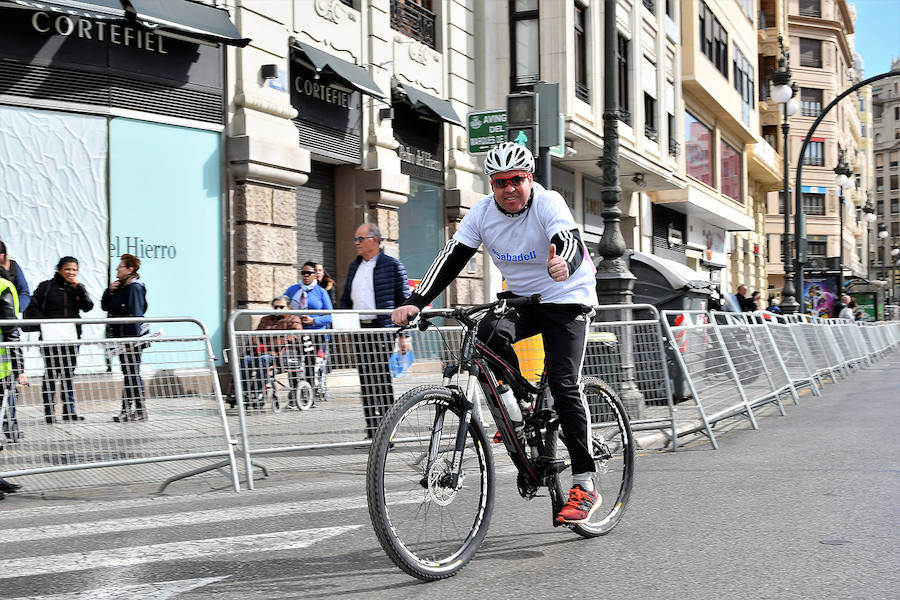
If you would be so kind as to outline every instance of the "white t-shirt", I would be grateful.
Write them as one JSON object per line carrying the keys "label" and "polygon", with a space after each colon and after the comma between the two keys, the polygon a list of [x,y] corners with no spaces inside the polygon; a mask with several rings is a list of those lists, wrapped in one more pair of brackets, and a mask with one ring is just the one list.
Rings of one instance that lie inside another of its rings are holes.
{"label": "white t-shirt", "polygon": [[466,214],[453,238],[466,246],[477,248],[482,244],[507,282],[507,288],[515,294],[525,296],[540,292],[543,303],[573,303],[592,305],[597,303],[595,287],[595,268],[584,247],[584,259],[576,271],[563,282],[554,282],[547,270],[550,241],[555,234],[577,228],[571,213],[560,194],[533,183],[534,195],[531,206],[522,214],[511,217],[504,214],[497,208],[493,196],[484,197]]}
{"label": "white t-shirt", "polygon": [[[373,278],[374,270],[377,260],[377,256],[368,261],[364,259],[360,262],[351,285],[351,298],[353,309],[359,311],[365,309],[376,309]],[[359,314],[360,319],[370,319],[375,317],[375,314]]]}

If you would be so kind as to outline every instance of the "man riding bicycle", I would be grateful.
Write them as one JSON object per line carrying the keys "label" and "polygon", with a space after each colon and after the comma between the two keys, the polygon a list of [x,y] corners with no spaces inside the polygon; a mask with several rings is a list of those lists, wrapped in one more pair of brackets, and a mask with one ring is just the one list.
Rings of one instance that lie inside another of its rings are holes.
{"label": "man riding bicycle", "polygon": [[520,296],[541,295],[541,303],[522,307],[503,319],[487,318],[479,325],[478,338],[509,365],[518,368],[518,360],[511,344],[540,333],[543,340],[547,378],[572,464],[573,479],[568,501],[556,517],[557,522],[574,524],[587,521],[600,502],[592,477],[595,468],[591,450],[589,409],[584,395],[581,374],[588,331],[596,302],[595,273],[570,210],[561,196],[533,181],[534,159],[529,149],[512,142],[506,142],[492,149],[485,158],[484,171],[491,179],[493,193],[475,204],[464,217],[456,233],[440,252],[409,299],[391,313],[394,324],[404,325],[446,288],[483,244],[513,293]]}

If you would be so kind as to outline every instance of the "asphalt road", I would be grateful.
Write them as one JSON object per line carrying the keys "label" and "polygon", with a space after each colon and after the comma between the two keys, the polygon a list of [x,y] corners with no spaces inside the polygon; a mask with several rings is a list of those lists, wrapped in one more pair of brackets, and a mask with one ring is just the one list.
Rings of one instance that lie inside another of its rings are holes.
{"label": "asphalt road", "polygon": [[900,487],[899,483],[900,354],[896,354],[827,388],[824,397],[801,396],[801,406],[787,405],[787,418],[770,409],[759,417],[760,431],[751,431],[746,420],[736,420],[718,435],[719,451],[699,439],[679,452],[640,455],[632,501],[622,522],[610,535],[589,541],[550,525],[549,499],[540,497],[528,502],[518,497],[508,460],[498,460],[501,471],[493,521],[485,545],[466,569],[450,580],[425,584],[404,575],[385,557],[372,531],[365,506],[363,462],[335,473],[278,474],[276,479],[258,481],[257,491],[240,493],[179,485],[179,495],[153,496],[143,491],[91,491],[46,497],[19,495],[0,502],[0,597],[55,599],[189,599],[388,598],[395,600],[431,597],[540,598],[900,598]]}

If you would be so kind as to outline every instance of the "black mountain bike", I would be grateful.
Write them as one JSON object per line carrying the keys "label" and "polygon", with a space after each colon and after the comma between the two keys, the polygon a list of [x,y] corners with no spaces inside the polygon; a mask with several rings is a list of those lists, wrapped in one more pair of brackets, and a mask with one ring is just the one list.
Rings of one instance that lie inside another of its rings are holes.
{"label": "black mountain bike", "polygon": [[[410,328],[426,329],[434,318],[449,318],[463,325],[458,357],[445,366],[443,385],[423,385],[409,391],[398,400],[384,418],[370,448],[367,473],[367,493],[370,518],[383,549],[398,567],[419,579],[434,580],[453,576],[471,560],[485,537],[493,510],[495,474],[491,443],[475,411],[476,386],[480,385],[498,430],[498,435],[518,471],[517,485],[520,496],[531,500],[542,487],[548,489],[552,505],[551,524],[558,526],[554,518],[567,500],[567,491],[559,477],[570,465],[564,444],[560,443],[559,423],[544,374],[536,387],[476,338],[477,324],[490,312],[501,318],[521,306],[539,301],[539,296],[527,297],[504,297],[490,304],[420,314]],[[623,516],[632,486],[635,449],[629,420],[616,393],[600,379],[584,378],[584,390],[589,404],[595,466],[594,483],[602,502],[587,522],[567,526],[585,538],[607,534]],[[507,386],[513,390],[523,416],[516,422],[500,398]]]}

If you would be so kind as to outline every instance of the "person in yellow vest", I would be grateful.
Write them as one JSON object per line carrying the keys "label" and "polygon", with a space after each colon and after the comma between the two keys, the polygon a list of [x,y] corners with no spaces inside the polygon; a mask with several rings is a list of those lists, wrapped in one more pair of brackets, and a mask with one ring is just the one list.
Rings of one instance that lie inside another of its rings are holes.
{"label": "person in yellow vest", "polygon": [[[4,417],[9,426],[4,428],[11,442],[18,439],[18,429],[16,425],[14,400],[15,396],[15,383],[26,385],[28,380],[23,368],[22,357],[19,348],[0,347],[0,385],[3,395],[7,397],[7,409],[10,413]],[[15,287],[9,279],[9,273],[0,265],[0,320],[16,319],[19,310],[18,301],[18,295]],[[18,327],[0,326],[0,341],[5,342],[18,342],[20,331]],[[0,477],[0,499],[4,498],[6,493],[16,492],[21,486],[7,482]]]}

